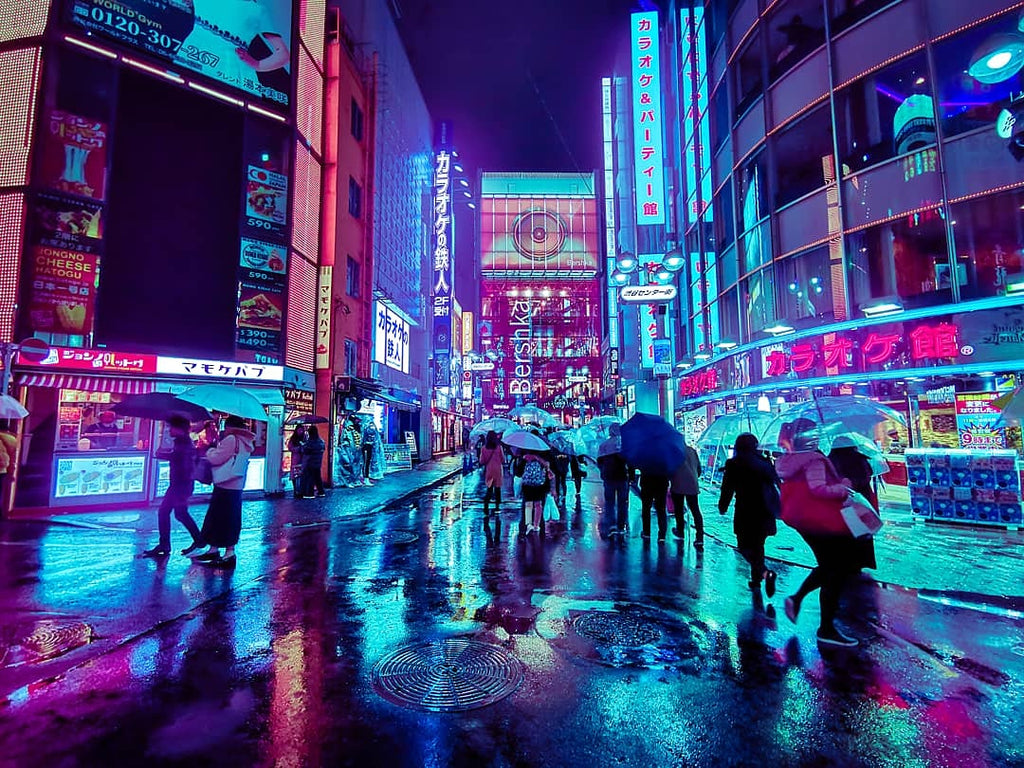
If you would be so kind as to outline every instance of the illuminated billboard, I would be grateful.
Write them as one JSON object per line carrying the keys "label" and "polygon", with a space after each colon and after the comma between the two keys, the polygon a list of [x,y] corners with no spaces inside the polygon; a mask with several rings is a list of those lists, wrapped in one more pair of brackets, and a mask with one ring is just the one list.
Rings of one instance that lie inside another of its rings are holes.
{"label": "illuminated billboard", "polygon": [[516,273],[523,276],[593,277],[597,272],[600,237],[595,197],[538,197],[484,196],[481,201],[482,271]]}
{"label": "illuminated billboard", "polygon": [[433,220],[433,268],[432,275],[434,376],[433,383],[435,387],[449,387],[452,341],[452,317],[453,291],[452,287],[453,213],[451,189],[452,155],[448,150],[443,149],[436,154],[432,200]]}
{"label": "illuminated billboard", "polygon": [[120,0],[115,3],[108,0],[67,0],[68,16],[72,24],[112,38],[128,46],[192,70],[222,83],[284,106],[289,105],[291,88],[291,48],[292,0]]}
{"label": "illuminated billboard", "polygon": [[633,127],[635,158],[636,221],[638,225],[665,224],[664,152],[662,132],[662,116],[658,12],[632,13],[631,20],[631,42],[633,109]]}
{"label": "illuminated billboard", "polygon": [[410,373],[410,328],[409,323],[383,303],[378,301],[375,305],[374,348],[374,360],[388,367],[406,374]]}

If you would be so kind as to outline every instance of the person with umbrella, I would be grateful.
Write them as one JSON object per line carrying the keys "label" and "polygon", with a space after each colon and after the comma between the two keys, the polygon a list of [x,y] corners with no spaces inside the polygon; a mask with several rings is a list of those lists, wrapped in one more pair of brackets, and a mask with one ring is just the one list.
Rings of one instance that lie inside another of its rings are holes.
{"label": "person with umbrella", "polygon": [[700,459],[695,449],[689,445],[685,445],[685,457],[671,476],[670,485],[673,508],[676,525],[672,532],[676,539],[682,539],[685,525],[685,510],[688,506],[694,521],[695,533],[694,548],[701,549],[704,545],[704,522],[699,506],[699,480],[702,470]]}
{"label": "person with umbrella", "polygon": [[196,451],[190,435],[190,423],[187,417],[173,414],[166,419],[173,446],[168,450],[157,451],[155,458],[169,460],[169,486],[158,509],[158,544],[143,552],[143,557],[158,558],[170,555],[170,519],[172,511],[175,517],[192,535],[192,543],[181,552],[186,556],[204,546],[203,539],[198,526],[188,511],[188,501],[194,490],[194,469]]}
{"label": "person with umbrella", "polygon": [[[879,503],[877,493],[873,485],[874,473],[870,459],[861,452],[852,438],[846,435],[840,435],[834,439],[828,457],[840,476],[850,481],[851,488],[865,497],[877,513],[879,510]],[[855,545],[858,550],[858,563],[860,568],[877,568],[873,537],[866,536],[855,540]]]}
{"label": "person with umbrella", "polygon": [[625,536],[628,524],[629,491],[635,473],[623,457],[619,423],[613,423],[608,427],[609,437],[599,445],[597,462],[604,489],[604,504],[602,529],[607,537]]}
{"label": "person with umbrella", "polygon": [[584,466],[584,457],[579,456],[571,447],[568,453],[569,461],[569,469],[574,483],[576,494],[575,503],[578,510],[582,504],[581,488],[583,479],[588,475]]}
{"label": "person with umbrella", "polygon": [[293,496],[297,499],[305,497],[302,479],[303,473],[303,464],[302,451],[306,438],[306,427],[300,423],[295,426],[294,430],[287,443],[287,449],[290,455],[291,464],[290,469],[290,475],[293,485]]}
{"label": "person with umbrella", "polygon": [[[554,475],[548,462],[538,454],[528,451],[523,454],[522,497],[522,509],[520,533],[543,532],[544,522],[544,509]],[[526,519],[526,504],[531,504],[531,518],[528,526]]]}
{"label": "person with umbrella", "polygon": [[499,441],[497,432],[492,430],[486,434],[484,445],[480,453],[480,464],[484,469],[484,480],[486,487],[484,499],[484,518],[490,517],[489,507],[491,499],[495,498],[495,513],[499,512],[504,475],[504,454]]}
{"label": "person with umbrella", "polygon": [[739,552],[750,565],[750,588],[759,590],[763,579],[768,598],[774,597],[776,586],[776,573],[765,566],[765,540],[777,532],[776,518],[780,511],[779,478],[773,466],[758,449],[758,441],[755,435],[745,432],[737,437],[734,448],[734,455],[725,464],[719,504],[719,514],[726,514],[734,495],[736,499],[733,526]]}
{"label": "person with umbrella", "polygon": [[316,425],[310,424],[306,431],[306,438],[302,446],[302,477],[301,482],[303,496],[314,497],[322,497],[326,496],[322,475],[322,466],[323,458],[326,447],[324,440],[320,438]]}
{"label": "person with umbrella", "polygon": [[858,641],[840,632],[835,622],[845,581],[856,568],[857,553],[854,539],[844,525],[840,510],[850,491],[850,481],[841,477],[826,456],[818,450],[817,423],[805,418],[798,418],[783,425],[779,433],[779,445],[789,451],[778,458],[775,468],[782,479],[782,519],[798,532],[814,553],[817,564],[797,591],[785,600],[785,615],[795,624],[803,599],[813,591],[820,589],[820,621],[817,638],[820,644],[850,647],[858,645]]}
{"label": "person with umbrella", "polygon": [[685,444],[682,435],[669,423],[658,414],[636,413],[621,427],[622,453],[629,465],[639,471],[642,508],[643,538],[650,539],[650,514],[652,505],[658,514],[659,530],[659,541],[664,541],[667,533],[667,497],[670,477],[686,458]]}

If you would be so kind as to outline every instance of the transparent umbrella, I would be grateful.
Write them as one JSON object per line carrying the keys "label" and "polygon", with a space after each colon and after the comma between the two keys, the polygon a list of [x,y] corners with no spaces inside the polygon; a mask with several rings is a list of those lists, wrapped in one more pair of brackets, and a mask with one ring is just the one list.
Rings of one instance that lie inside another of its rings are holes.
{"label": "transparent umbrella", "polygon": [[474,425],[470,433],[471,440],[475,440],[486,435],[489,431],[494,431],[500,435],[507,431],[519,428],[515,422],[507,418],[495,417],[486,419]]}
{"label": "transparent umbrella", "polygon": [[819,439],[819,448],[827,452],[833,440],[842,435],[858,434],[870,439],[877,425],[890,421],[905,427],[906,421],[903,415],[889,407],[863,396],[836,396],[818,398],[793,405],[769,424],[761,438],[762,447],[772,450],[781,450],[779,438],[783,425],[803,418],[814,426],[809,430]]}
{"label": "transparent umbrella", "polygon": [[534,405],[524,405],[513,409],[508,412],[508,417],[523,425],[530,424],[534,424],[541,427],[555,427],[559,426],[563,423],[552,414]]}
{"label": "transparent umbrella", "polygon": [[729,458],[737,437],[741,434],[751,433],[760,438],[774,418],[773,414],[761,412],[746,412],[724,415],[716,418],[700,437],[695,447],[700,455],[704,477],[710,482],[720,482],[725,461]]}

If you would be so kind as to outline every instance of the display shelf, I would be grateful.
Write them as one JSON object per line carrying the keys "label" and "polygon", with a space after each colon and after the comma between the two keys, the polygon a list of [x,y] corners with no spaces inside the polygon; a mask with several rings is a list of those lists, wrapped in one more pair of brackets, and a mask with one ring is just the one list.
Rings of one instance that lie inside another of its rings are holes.
{"label": "display shelf", "polygon": [[1014,450],[935,449],[907,449],[906,454],[907,474],[912,513],[915,517],[944,522],[1016,528],[1022,525],[1022,503],[1019,458]]}

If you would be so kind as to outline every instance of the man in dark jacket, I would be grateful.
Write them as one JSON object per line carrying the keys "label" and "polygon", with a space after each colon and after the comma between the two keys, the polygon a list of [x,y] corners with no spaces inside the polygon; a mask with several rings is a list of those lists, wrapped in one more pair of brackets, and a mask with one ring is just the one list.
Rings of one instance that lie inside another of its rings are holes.
{"label": "man in dark jacket", "polygon": [[698,454],[691,445],[685,445],[685,459],[672,475],[670,483],[671,487],[670,495],[672,499],[676,526],[673,530],[674,537],[682,540],[685,524],[685,510],[688,506],[694,520],[695,534],[694,546],[697,549],[702,549],[704,542],[704,522],[699,506],[699,479],[702,469]]}
{"label": "man in dark jacket", "polygon": [[604,486],[605,501],[602,525],[603,532],[607,537],[624,536],[628,525],[629,492],[634,473],[621,454],[621,440],[619,424],[612,424],[609,428],[610,437],[600,445],[597,462]]}
{"label": "man in dark jacket", "polygon": [[156,458],[169,460],[169,486],[158,510],[158,522],[159,540],[158,545],[142,553],[144,557],[167,557],[170,553],[170,517],[172,509],[177,520],[183,524],[192,536],[193,543],[181,552],[186,555],[204,545],[198,526],[188,511],[188,503],[194,489],[194,465],[196,454],[195,447],[189,434],[190,424],[187,418],[183,416],[173,415],[167,419],[168,429],[173,441],[171,449],[157,452]]}
{"label": "man in dark jacket", "polygon": [[310,425],[307,431],[307,437],[302,447],[303,462],[303,485],[304,493],[321,497],[326,496],[321,470],[323,458],[326,447],[325,442],[320,438],[316,425]]}

